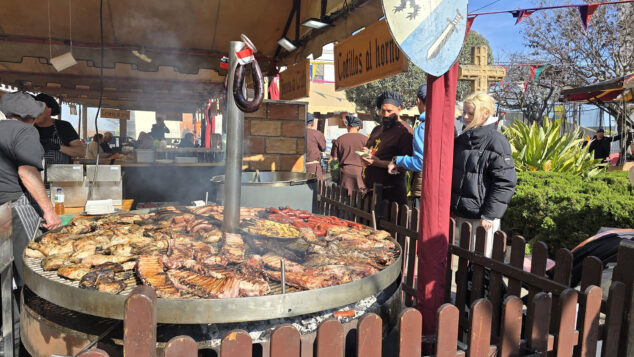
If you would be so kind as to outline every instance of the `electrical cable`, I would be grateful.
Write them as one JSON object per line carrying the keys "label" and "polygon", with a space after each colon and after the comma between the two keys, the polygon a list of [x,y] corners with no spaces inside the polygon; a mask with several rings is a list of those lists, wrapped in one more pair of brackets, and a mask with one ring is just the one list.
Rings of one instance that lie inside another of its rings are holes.
{"label": "electrical cable", "polygon": [[[100,78],[99,85],[100,89],[99,100],[97,110],[94,121],[95,125],[96,133],[94,138],[93,136],[93,140],[98,140],[99,133],[98,124],[98,120],[100,112],[102,106],[103,94],[103,82],[104,60],[104,44],[103,21],[103,0],[100,0],[99,14],[100,34]],[[93,193],[94,184],[96,180],[98,171],[99,163],[99,147],[100,143],[97,142],[98,147],[95,165],[95,170],[93,174],[93,179],[89,186],[88,200],[92,199]]]}
{"label": "electrical cable", "polygon": [[477,9],[476,9],[471,12],[476,12],[481,10],[492,5],[493,5],[498,2],[502,0],[497,0],[495,1],[494,1]]}

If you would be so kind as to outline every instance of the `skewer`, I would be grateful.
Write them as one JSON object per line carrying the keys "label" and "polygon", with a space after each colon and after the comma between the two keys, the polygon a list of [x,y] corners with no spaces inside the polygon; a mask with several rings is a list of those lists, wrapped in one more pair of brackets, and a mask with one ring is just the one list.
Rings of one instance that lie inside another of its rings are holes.
{"label": "skewer", "polygon": [[374,230],[376,231],[377,229],[377,225],[376,214],[374,210],[373,209],[371,213],[372,215],[372,225]]}
{"label": "skewer", "polygon": [[205,205],[208,205],[208,190],[205,195]]}
{"label": "skewer", "polygon": [[282,290],[282,294],[286,294],[286,288],[285,269],[285,259],[281,259],[281,276]]}
{"label": "skewer", "polygon": [[36,225],[31,237],[30,241],[33,241],[35,238],[37,234],[37,233],[42,221],[42,217],[39,217]]}

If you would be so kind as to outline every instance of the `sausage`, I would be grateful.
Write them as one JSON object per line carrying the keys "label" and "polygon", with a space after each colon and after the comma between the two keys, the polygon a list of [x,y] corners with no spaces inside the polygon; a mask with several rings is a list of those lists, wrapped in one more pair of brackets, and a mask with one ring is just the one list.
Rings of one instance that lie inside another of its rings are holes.
{"label": "sausage", "polygon": [[254,57],[253,62],[250,63],[251,67],[252,78],[254,83],[254,98],[252,101],[248,101],[243,95],[243,88],[245,80],[245,66],[237,64],[239,65],[235,68],[233,87],[233,94],[236,105],[242,112],[251,113],[257,111],[263,100],[264,92],[263,77],[259,66],[256,59]]}

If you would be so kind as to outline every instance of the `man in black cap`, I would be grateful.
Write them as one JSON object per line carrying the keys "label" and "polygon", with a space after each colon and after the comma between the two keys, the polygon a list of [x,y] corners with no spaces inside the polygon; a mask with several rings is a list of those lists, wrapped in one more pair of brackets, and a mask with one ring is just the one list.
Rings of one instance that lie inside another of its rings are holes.
{"label": "man in black cap", "polygon": [[84,144],[81,142],[78,134],[69,122],[61,120],[55,120],[50,117],[60,115],[60,106],[54,98],[44,93],[40,93],[34,98],[39,101],[45,103],[46,107],[44,111],[35,121],[35,126],[39,133],[41,144],[45,151],[44,157],[47,165],[52,164],[72,164],[72,157],[79,157],[84,158],[86,151]]}
{"label": "man in black cap", "polygon": [[339,161],[340,177],[339,184],[343,187],[347,189],[349,196],[354,191],[363,191],[365,187],[363,180],[362,173],[364,164],[359,155],[356,154],[355,151],[362,151],[366,144],[368,139],[366,135],[358,133],[362,123],[359,118],[351,114],[347,114],[344,120],[348,133],[342,135],[333,142],[332,155],[333,160]]}
{"label": "man in black cap", "polygon": [[313,114],[307,112],[306,127],[306,165],[305,163],[307,173],[313,173],[317,175],[318,180],[322,180],[321,154],[326,148],[326,141],[323,133],[317,130],[317,122],[314,118]]}
{"label": "man in black cap", "polygon": [[[54,229],[60,226],[61,220],[55,213],[53,205],[47,195],[41,177],[40,172],[43,168],[42,162],[44,153],[37,130],[33,126],[34,121],[45,109],[45,105],[24,92],[6,93],[0,99],[0,109],[10,120],[0,121],[0,205],[11,201],[12,209],[12,221],[15,281],[20,288],[23,284],[22,271],[22,253],[36,230],[39,217],[38,209],[42,212],[45,222],[43,226],[48,229]],[[26,193],[30,195],[28,199]]]}
{"label": "man in black cap", "polygon": [[620,141],[622,137],[620,134],[615,136],[610,137],[606,137],[604,133],[604,129],[601,128],[597,130],[596,135],[590,143],[589,152],[594,152],[594,159],[600,159],[604,162],[606,162],[611,152],[611,143],[615,141]]}
{"label": "man in black cap", "polygon": [[407,194],[405,180],[405,175],[400,172],[394,175],[388,173],[388,165],[399,156],[412,156],[413,130],[407,123],[400,119],[402,100],[400,94],[390,91],[385,91],[377,99],[377,108],[382,119],[382,124],[374,128],[364,150],[371,157],[361,157],[367,166],[364,175],[364,182],[367,189],[372,189],[374,183],[383,183],[383,199],[401,204],[407,204]]}
{"label": "man in black cap", "polygon": [[170,131],[165,124],[165,120],[163,116],[157,114],[156,119],[156,124],[153,124],[151,130],[150,134],[155,140],[159,140],[160,141],[165,139],[165,134],[170,133]]}

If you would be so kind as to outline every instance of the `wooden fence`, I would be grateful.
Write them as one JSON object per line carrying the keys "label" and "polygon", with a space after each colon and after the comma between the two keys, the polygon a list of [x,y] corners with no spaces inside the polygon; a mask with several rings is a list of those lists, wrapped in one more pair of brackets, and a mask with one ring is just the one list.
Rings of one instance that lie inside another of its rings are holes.
{"label": "wooden fence", "polygon": [[[555,253],[555,267],[549,278],[546,274],[548,247],[544,242],[538,242],[533,245],[530,272],[523,270],[526,244],[525,239],[518,236],[511,239],[511,254],[509,263],[505,263],[507,238],[504,232],[498,232],[494,235],[492,258],[485,257],[486,245],[485,232],[481,227],[477,230],[475,247],[470,246],[471,225],[467,223],[460,227],[460,239],[457,245],[453,242],[455,225],[452,219],[449,234],[451,238],[448,251],[445,301],[455,303],[459,312],[460,340],[468,344],[470,331],[469,321],[470,305],[485,296],[493,303],[491,333],[493,343],[503,343],[508,337],[508,332],[503,327],[506,298],[523,296],[520,305],[529,317],[524,323],[521,336],[527,342],[534,332],[533,325],[541,331],[545,328],[548,333],[545,342],[538,349],[559,355],[571,355],[568,351],[574,351],[575,356],[594,356],[598,340],[602,341],[601,356],[634,356],[634,304],[632,291],[634,284],[634,245],[629,242],[623,243],[619,250],[618,260],[607,296],[602,296],[601,283],[603,272],[602,262],[597,257],[587,257],[583,263],[581,284],[578,291],[571,287],[571,280],[573,256],[568,249],[561,249]],[[371,219],[377,227],[391,232],[403,248],[404,260],[404,281],[402,286],[406,306],[414,306],[416,295],[416,246],[418,238],[418,210],[410,210],[408,206],[381,201],[381,185],[376,185],[373,190],[374,196],[364,197],[356,192],[349,198],[339,186],[321,184],[319,198],[321,212],[363,222]],[[541,294],[548,294],[550,312],[543,315],[537,314],[535,305],[536,297]],[[454,277],[457,288],[454,301],[451,295],[451,288]],[[454,256],[458,260],[457,271],[452,270]]]}
{"label": "wooden fence", "polygon": [[[438,309],[438,326],[435,340],[434,355],[440,357],[468,356],[473,357],[506,356],[523,356],[546,350],[548,333],[543,319],[532,319],[529,323],[532,332],[526,340],[520,340],[520,335],[522,316],[522,301],[516,297],[509,297],[504,301],[502,329],[505,337],[499,346],[491,345],[490,337],[492,328],[493,306],[487,299],[477,299],[470,306],[471,311],[469,323],[469,345],[459,343],[459,310],[455,305],[445,304]],[[141,286],[134,289],[126,301],[125,310],[123,350],[125,356],[156,356],[156,296],[152,288]],[[421,357],[422,319],[419,311],[409,307],[400,313],[398,325],[398,340],[393,351],[386,351],[390,356],[409,357]],[[383,352],[382,320],[375,314],[366,314],[358,321],[353,349],[357,356],[370,357],[381,357]],[[346,350],[351,350],[347,345],[343,325],[336,319],[329,319],[319,325],[313,348],[315,357],[343,357]],[[268,351],[270,356],[279,357],[299,357],[302,343],[299,332],[291,325],[285,324],[277,327],[272,333]],[[225,334],[218,350],[220,357],[252,357],[252,340],[246,331],[236,330]],[[163,351],[164,357],[198,357],[198,346],[192,338],[187,336],[177,336],[170,340]],[[540,317],[550,315],[551,299],[547,293],[538,293],[532,301],[533,311]],[[108,353],[99,349],[93,349],[78,355],[82,357],[107,357]]]}

